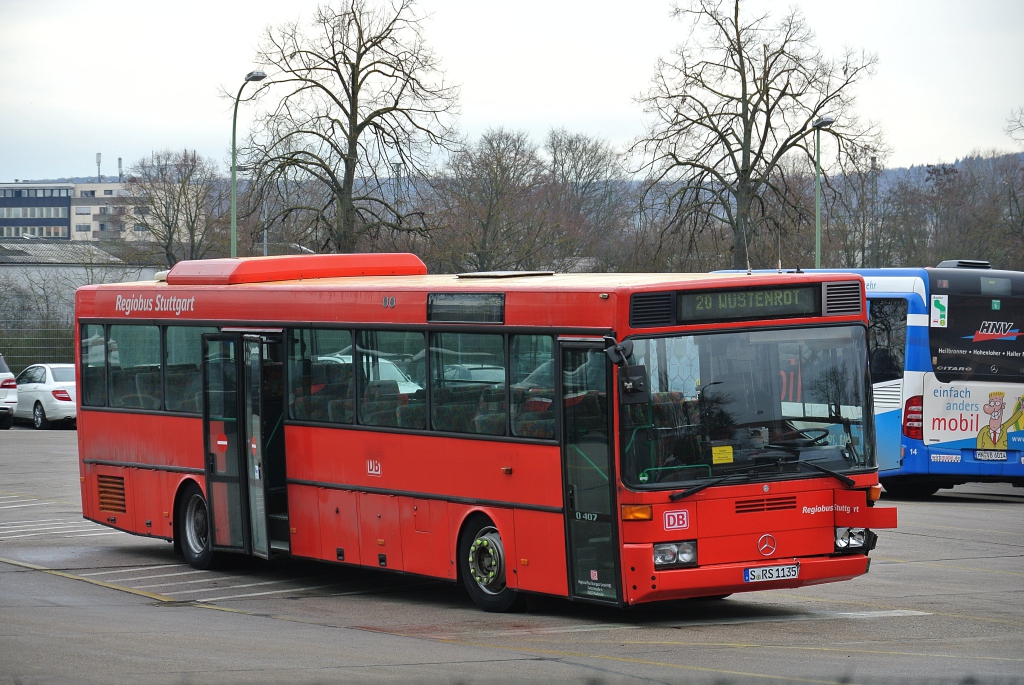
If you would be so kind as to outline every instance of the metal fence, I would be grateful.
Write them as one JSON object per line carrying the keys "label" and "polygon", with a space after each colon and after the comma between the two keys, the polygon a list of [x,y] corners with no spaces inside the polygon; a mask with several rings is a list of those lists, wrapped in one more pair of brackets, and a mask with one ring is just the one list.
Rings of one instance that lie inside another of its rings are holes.
{"label": "metal fence", "polygon": [[15,374],[34,363],[74,363],[73,334],[73,326],[63,323],[28,325],[22,321],[14,321],[0,320],[0,352],[7,364]]}

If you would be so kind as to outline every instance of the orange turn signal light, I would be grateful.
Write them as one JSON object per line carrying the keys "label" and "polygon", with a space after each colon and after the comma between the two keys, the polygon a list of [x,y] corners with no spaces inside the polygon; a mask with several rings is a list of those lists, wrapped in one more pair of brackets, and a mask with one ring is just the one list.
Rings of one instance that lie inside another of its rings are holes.
{"label": "orange turn signal light", "polygon": [[870,487],[867,492],[867,498],[872,501],[877,501],[881,498],[882,486],[879,484],[875,484]]}
{"label": "orange turn signal light", "polygon": [[652,505],[622,505],[621,510],[622,521],[633,521],[652,520],[653,516],[653,512]]}

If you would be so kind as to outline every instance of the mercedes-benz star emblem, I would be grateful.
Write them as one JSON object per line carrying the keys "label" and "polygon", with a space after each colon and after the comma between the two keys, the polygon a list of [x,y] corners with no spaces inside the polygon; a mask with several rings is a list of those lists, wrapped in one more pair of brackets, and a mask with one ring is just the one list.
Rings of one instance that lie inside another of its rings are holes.
{"label": "mercedes-benz star emblem", "polygon": [[758,550],[763,556],[767,557],[772,555],[776,551],[777,543],[774,537],[768,533],[760,537],[757,544]]}

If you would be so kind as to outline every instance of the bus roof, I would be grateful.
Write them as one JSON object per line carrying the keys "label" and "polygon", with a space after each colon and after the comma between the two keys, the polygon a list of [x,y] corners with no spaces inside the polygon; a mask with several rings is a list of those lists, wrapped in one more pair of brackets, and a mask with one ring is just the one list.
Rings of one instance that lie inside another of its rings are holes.
{"label": "bus roof", "polygon": [[628,328],[633,293],[664,293],[700,288],[754,288],[851,280],[848,275],[833,273],[685,273],[589,273],[507,272],[431,275],[415,255],[317,255],[179,262],[162,280],[80,287],[76,296],[76,315],[83,319],[151,320],[240,322],[299,322],[407,324],[425,323],[430,293],[499,293],[503,296],[504,325],[601,329]]}

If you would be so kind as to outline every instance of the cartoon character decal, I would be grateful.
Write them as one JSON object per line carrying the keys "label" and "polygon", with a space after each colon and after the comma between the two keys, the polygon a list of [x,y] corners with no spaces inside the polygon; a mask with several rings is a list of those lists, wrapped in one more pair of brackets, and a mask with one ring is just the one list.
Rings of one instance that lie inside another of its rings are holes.
{"label": "cartoon character decal", "polygon": [[979,432],[977,440],[977,450],[997,450],[1006,451],[1008,447],[1007,432],[1013,429],[1024,413],[1024,395],[1016,401],[1014,414],[1005,423],[1002,419],[1006,406],[1004,392],[990,392],[988,402],[982,408],[985,414],[989,414],[989,423]]}

